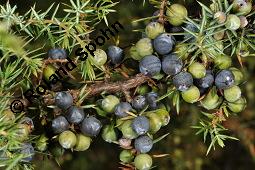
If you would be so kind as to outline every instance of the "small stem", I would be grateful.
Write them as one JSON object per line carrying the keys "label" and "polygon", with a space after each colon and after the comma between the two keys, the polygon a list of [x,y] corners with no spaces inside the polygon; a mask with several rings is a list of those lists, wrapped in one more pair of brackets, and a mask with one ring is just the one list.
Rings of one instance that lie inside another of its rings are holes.
{"label": "small stem", "polygon": [[164,24],[164,10],[167,3],[166,4],[166,0],[162,0],[160,8],[159,21],[161,24]]}

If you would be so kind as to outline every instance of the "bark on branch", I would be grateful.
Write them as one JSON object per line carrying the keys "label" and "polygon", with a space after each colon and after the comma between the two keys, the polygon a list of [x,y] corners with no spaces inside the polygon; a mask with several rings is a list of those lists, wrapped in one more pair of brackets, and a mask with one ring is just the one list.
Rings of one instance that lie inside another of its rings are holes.
{"label": "bark on branch", "polygon": [[159,18],[159,22],[162,24],[164,24],[165,21],[164,18],[165,20],[164,15],[164,11],[165,7],[167,4],[166,0],[162,0],[160,7],[159,11],[160,9]]}
{"label": "bark on branch", "polygon": [[[98,95],[103,92],[114,93],[119,92],[123,92],[125,96],[126,96],[130,89],[137,87],[141,85],[146,82],[154,82],[149,77],[144,75],[145,74],[138,74],[133,77],[123,81],[113,82],[106,82],[96,83],[87,87],[86,89],[87,97],[90,97]],[[46,104],[49,105],[54,104],[54,100],[50,99],[49,96],[50,95],[45,95],[44,98]],[[78,96],[80,92],[80,90],[70,90],[70,92],[74,98],[74,100],[77,99]],[[126,99],[129,100],[131,99]]]}

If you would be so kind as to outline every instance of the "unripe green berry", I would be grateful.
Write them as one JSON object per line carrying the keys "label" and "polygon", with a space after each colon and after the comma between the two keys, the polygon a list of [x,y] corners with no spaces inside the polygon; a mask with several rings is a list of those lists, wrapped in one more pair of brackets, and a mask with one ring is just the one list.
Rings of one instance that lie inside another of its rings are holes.
{"label": "unripe green berry", "polygon": [[218,23],[219,24],[223,24],[226,20],[226,14],[224,12],[220,11],[216,12],[214,15],[214,19],[216,19]]}
{"label": "unripe green berry", "polygon": [[120,118],[116,120],[116,126],[121,132],[121,127],[125,121]]}
{"label": "unripe green berry", "polygon": [[[207,48],[205,50],[205,54],[206,56],[210,56],[212,58],[217,57],[219,54],[218,50],[219,51],[223,51],[224,48],[223,43],[222,41],[216,41],[214,45],[213,46],[211,45]],[[209,45],[207,44],[205,43],[205,45]]]}
{"label": "unripe green berry", "polygon": [[161,118],[159,115],[153,112],[150,112],[145,115],[149,118],[150,126],[149,132],[153,134],[154,134],[158,131],[159,131],[162,125],[162,122],[160,118]]}
{"label": "unripe green berry", "polygon": [[241,25],[241,22],[239,17],[235,15],[231,14],[227,16],[227,20],[225,25],[227,29],[235,31],[233,30],[235,30],[239,29]]}
{"label": "unripe green berry", "polygon": [[50,153],[55,157],[61,157],[64,153],[65,149],[58,144],[56,145],[55,145],[51,147],[49,147]]}
{"label": "unripe green berry", "polygon": [[44,135],[45,134],[41,135],[39,139],[36,141],[36,146],[35,144],[36,149],[42,152],[46,150],[47,148],[47,146],[48,142],[47,144],[48,138]]}
{"label": "unripe green berry", "polygon": [[214,2],[215,3],[211,3],[209,6],[211,10],[215,13],[217,12],[219,7],[217,6],[219,6],[218,3]]}
{"label": "unripe green berry", "polygon": [[133,46],[129,49],[129,53],[132,59],[133,57],[134,60],[138,60],[138,61],[142,59],[144,56],[140,56],[137,50],[136,46]]}
{"label": "unripe green berry", "polygon": [[235,85],[238,85],[243,82],[244,78],[244,76],[242,72],[240,72],[242,71],[234,67],[232,67],[228,69],[233,73],[235,81]]}
{"label": "unripe green berry", "polygon": [[145,94],[150,92],[150,87],[147,85],[141,85],[143,86],[139,86],[137,89],[137,93],[141,95],[145,95]]}
{"label": "unripe green berry", "polygon": [[172,4],[167,10],[166,12],[167,18],[171,25],[172,24],[174,26],[179,26],[183,24],[185,20],[188,15],[188,11],[187,10],[183,5],[179,4]]}
{"label": "unripe green berry", "polygon": [[159,103],[158,108],[159,109],[167,110],[167,108],[165,104],[161,103]]}
{"label": "unripe green berry", "polygon": [[201,104],[205,109],[210,110],[214,109],[219,106],[219,105],[222,101],[222,100],[217,94],[216,88],[212,88],[209,92],[201,102]]}
{"label": "unripe green berry", "polygon": [[136,156],[134,161],[135,167],[139,170],[149,170],[151,168],[152,164],[152,159],[150,155],[146,154],[140,154]]}
{"label": "unripe green berry", "polygon": [[224,98],[229,102],[234,102],[238,100],[241,96],[241,89],[239,88],[240,87],[235,85],[229,88],[224,90]]}
{"label": "unripe green berry", "polygon": [[28,139],[29,133],[30,135],[30,130],[28,125],[26,124],[18,124],[17,126],[18,128],[16,132],[16,134],[18,137],[17,139],[22,142]]}
{"label": "unripe green berry", "polygon": [[175,46],[174,53],[183,60],[186,60],[187,59],[189,55],[188,50],[188,44],[184,43],[180,43],[182,44],[178,44]]}
{"label": "unripe green berry", "polygon": [[250,0],[234,0],[233,3],[233,11],[237,13],[239,13],[243,15],[246,15],[250,13],[252,9],[252,2],[251,4]]}
{"label": "unripe green berry", "polygon": [[163,25],[157,22],[152,22],[148,24],[145,29],[145,32],[148,38],[153,39],[154,39],[160,34],[164,32],[165,30]]}
{"label": "unripe green berry", "polygon": [[214,39],[218,40],[222,40],[223,39],[225,35],[225,31],[224,30],[222,31],[218,31],[221,29],[217,29],[219,30],[215,30],[220,32],[217,32],[213,35]]}
{"label": "unripe green berry", "polygon": [[133,158],[134,160],[134,154],[133,156],[132,150],[124,150],[120,153],[119,157],[120,161],[124,163],[128,163],[132,162]]}
{"label": "unripe green berry", "polygon": [[92,140],[91,139],[91,138],[86,136],[82,134],[78,134],[76,135],[77,139],[76,144],[74,150],[77,151],[83,151],[87,150],[90,146]]}
{"label": "unripe green berry", "polygon": [[143,58],[144,56],[151,55],[153,52],[153,48],[151,40],[148,38],[143,38],[139,40],[136,44],[136,49],[139,55]]}
{"label": "unripe green berry", "polygon": [[160,117],[162,126],[164,126],[168,125],[168,124],[170,120],[170,116],[168,111],[164,109],[158,109],[154,111],[156,112],[155,113]]}
{"label": "unripe green berry", "polygon": [[189,67],[188,70],[192,75],[194,78],[203,78],[206,74],[206,69],[204,65],[198,62],[196,62],[192,63]]}
{"label": "unripe green berry", "polygon": [[3,118],[1,115],[0,119],[3,119],[1,121],[5,122],[9,121],[13,121],[15,118],[15,117],[14,113],[10,110],[4,110],[3,113]]}
{"label": "unripe green berry", "polygon": [[239,18],[241,23],[240,27],[243,28],[244,28],[248,25],[248,21],[246,17],[244,16],[240,16]]}
{"label": "unripe green berry", "polygon": [[100,66],[104,65],[107,61],[107,55],[105,51],[101,49],[96,49],[95,53],[94,51],[94,56],[93,61],[95,65]]}
{"label": "unripe green berry", "polygon": [[181,93],[183,100],[187,102],[188,103],[193,103],[197,102],[200,96],[200,92],[198,88],[195,86],[191,86],[188,90],[184,91]]}
{"label": "unripe green berry", "polygon": [[250,52],[248,45],[244,43],[241,43],[241,45],[238,45],[236,51],[236,55],[238,56],[245,57],[249,56]]}
{"label": "unripe green berry", "polygon": [[226,69],[230,67],[232,65],[232,61],[231,57],[230,57],[226,55],[221,55],[217,56],[214,60],[214,62],[217,67],[218,68],[222,70],[222,69]]}
{"label": "unripe green berry", "polygon": [[72,132],[68,130],[69,131],[65,131],[60,134],[58,138],[60,144],[63,148],[68,149],[73,148],[75,146],[77,139],[76,140],[76,135]]}
{"label": "unripe green berry", "polygon": [[128,139],[134,139],[138,136],[134,130],[133,129],[131,125],[132,124],[132,120],[126,120],[121,126],[121,131],[123,135],[123,137],[124,137]]}
{"label": "unripe green berry", "polygon": [[102,137],[106,142],[111,143],[117,140],[117,136],[116,131],[115,131],[113,126],[109,125],[105,125],[107,126],[104,126],[102,133]]}
{"label": "unripe green berry", "polygon": [[49,81],[51,79],[49,79],[51,75],[55,74],[56,68],[52,65],[47,65],[44,69],[43,71],[43,75],[45,79],[45,80]]}
{"label": "unripe green berry", "polygon": [[229,102],[228,105],[228,107],[232,112],[237,113],[238,113],[244,110],[246,106],[246,99],[243,97],[242,97],[236,101],[232,103]]}
{"label": "unripe green berry", "polygon": [[116,96],[112,95],[107,95],[109,96],[105,96],[107,97],[103,99],[101,105],[103,110],[109,113],[113,113],[116,106],[120,101],[119,100]]}

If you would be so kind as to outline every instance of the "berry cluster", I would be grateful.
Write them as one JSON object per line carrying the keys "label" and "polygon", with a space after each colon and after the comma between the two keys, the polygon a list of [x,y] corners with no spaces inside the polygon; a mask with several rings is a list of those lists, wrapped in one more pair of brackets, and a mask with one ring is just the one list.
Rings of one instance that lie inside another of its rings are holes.
{"label": "berry cluster", "polygon": [[[128,49],[129,53],[118,46],[112,45],[105,51],[101,49],[96,50],[93,57],[89,58],[97,68],[103,68],[104,72],[116,73],[120,70],[130,76],[140,73],[149,78],[152,82],[133,89],[124,89],[122,83],[112,89],[120,88],[124,92],[114,94],[106,91],[102,94],[103,98],[93,95],[87,102],[94,106],[85,109],[81,106],[84,101],[76,102],[74,96],[70,91],[56,90],[54,103],[60,111],[51,121],[51,129],[54,135],[47,135],[53,139],[56,135],[61,148],[82,151],[89,149],[92,139],[100,135],[106,142],[118,144],[123,149],[119,156],[123,165],[134,167],[139,170],[146,170],[152,167],[152,158],[149,154],[155,142],[156,133],[164,126],[169,125],[171,101],[176,106],[176,94],[180,95],[183,101],[201,106],[211,115],[224,111],[236,113],[243,111],[246,105],[246,99],[242,96],[240,86],[245,76],[240,70],[233,66],[232,51],[224,47],[225,43],[222,39],[226,37],[224,30],[217,31],[210,37],[211,43],[205,39],[206,34],[211,34],[210,29],[216,29],[222,27],[233,32],[248,25],[245,16],[251,12],[251,2],[241,0],[234,0],[232,4],[233,9],[223,12],[218,10],[218,2],[211,5],[210,17],[216,20],[210,24],[191,22],[187,22],[188,12],[184,6],[179,4],[173,4],[168,7],[165,12],[164,24],[158,20],[153,20],[146,26],[144,36]],[[53,60],[61,60],[67,57],[65,50],[58,48],[49,50],[49,58]],[[54,72],[54,65],[49,65],[43,70],[46,81]],[[45,137],[41,137],[37,149],[41,151],[45,150]],[[207,32],[203,34],[203,29],[196,25],[200,24],[208,26]],[[23,152],[32,152],[31,147],[26,146]],[[160,12],[155,12],[156,17]],[[229,14],[230,10],[235,14]],[[214,24],[218,25],[210,28]]]}
{"label": "berry cluster", "polygon": [[[13,124],[16,120],[18,122],[17,127],[18,128],[14,130],[14,134],[18,136],[18,143],[21,143],[19,148],[15,148],[14,146],[13,152],[16,152],[22,154],[24,157],[20,160],[23,162],[29,162],[32,160],[35,153],[34,147],[32,146],[31,142],[28,141],[29,137],[29,136],[34,129],[34,124],[32,119],[28,117],[24,117],[21,119],[15,116],[13,112],[9,110],[5,110],[3,113],[3,118],[2,116],[1,121],[8,123],[12,122]],[[4,159],[2,160],[8,159],[8,156],[6,155],[1,155],[1,152],[0,155],[0,159]],[[38,145],[36,145],[37,150],[38,149]]]}
{"label": "berry cluster", "polygon": [[[88,149],[90,145],[91,141],[91,136],[95,136],[99,133],[102,126],[100,121],[95,118],[96,117],[91,116],[85,117],[85,113],[84,113],[83,109],[73,105],[73,98],[70,93],[66,91],[61,91],[63,92],[57,92],[55,98],[55,105],[61,109],[64,113],[65,114],[61,115],[58,116],[52,120],[52,129],[55,134],[59,134],[58,139],[59,143],[63,148],[68,149],[73,149],[77,151],[83,151]],[[80,131],[83,133],[74,134],[70,129],[69,131],[70,125],[71,124],[76,125],[80,125]]]}
{"label": "berry cluster", "polygon": [[[115,125],[105,125],[103,128],[102,137],[106,142],[110,142],[119,141],[117,142],[124,150],[120,154],[120,159],[124,164],[130,163],[134,160],[134,164],[137,169],[149,169],[152,165],[152,159],[150,155],[146,154],[152,149],[153,145],[153,140],[152,135],[159,131],[162,126],[166,126],[169,122],[170,116],[162,104],[161,107],[157,102],[158,94],[154,92],[150,92],[145,94],[135,96],[131,102],[121,102],[117,97],[113,95],[109,95],[99,102],[100,107],[109,114],[115,113],[116,121]],[[115,130],[114,127],[118,127],[117,128],[122,134],[118,135],[118,131]],[[147,107],[150,111],[145,112]],[[134,139],[133,148],[131,145]],[[118,136],[120,137],[118,140]]]}
{"label": "berry cluster", "polygon": [[[189,54],[182,55],[181,52],[182,48],[185,48],[184,44],[175,40],[171,33],[166,33],[163,25],[157,22],[153,21],[146,26],[145,30],[147,37],[139,40],[136,45],[131,47],[130,52],[131,57],[136,60],[139,60],[139,68],[140,72],[153,78],[161,74],[161,70],[170,78],[169,80],[177,90],[181,92],[182,99],[188,103],[194,103],[200,101],[201,105],[208,110],[212,110],[225,103],[232,112],[241,112],[244,108],[246,104],[245,98],[241,97],[241,91],[238,85],[242,82],[243,78],[242,72],[238,69],[232,66],[232,58],[226,55],[218,54],[210,61],[210,66],[199,58],[190,62],[189,61]],[[183,10],[181,17],[185,17],[187,15],[183,6],[178,4],[172,4],[168,10],[173,11],[171,10],[179,11],[179,8]],[[178,26],[180,23],[175,22],[169,13],[169,21],[173,25]],[[187,29],[190,25],[186,25]],[[224,97],[225,101],[221,98]],[[182,21],[179,18],[178,21]]]}

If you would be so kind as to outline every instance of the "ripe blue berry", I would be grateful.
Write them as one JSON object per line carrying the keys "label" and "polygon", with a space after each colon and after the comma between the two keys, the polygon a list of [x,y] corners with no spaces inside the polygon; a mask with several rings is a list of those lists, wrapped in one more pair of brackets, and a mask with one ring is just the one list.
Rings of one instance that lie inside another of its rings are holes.
{"label": "ripe blue berry", "polygon": [[162,69],[166,74],[171,75],[175,75],[180,72],[183,66],[183,63],[181,59],[173,53],[171,54],[169,54],[164,57],[162,61]]}
{"label": "ripe blue berry", "polygon": [[79,124],[84,119],[85,115],[83,109],[79,108],[75,106],[71,106],[68,110],[67,115],[67,119],[70,123]]}
{"label": "ripe blue berry", "polygon": [[153,143],[152,139],[146,135],[142,136],[141,136],[136,139],[135,138],[134,146],[135,144],[135,148],[138,152],[142,153],[146,153],[150,151],[152,149]]}
{"label": "ripe blue berry", "polygon": [[199,87],[199,90],[201,97],[202,95],[203,97],[204,93],[205,95],[208,90],[208,88],[203,88]]}
{"label": "ripe blue berry", "polygon": [[53,48],[55,49],[50,49],[48,52],[48,57],[52,59],[66,59],[67,58],[67,54],[65,50],[60,48]]}
{"label": "ripe blue berry", "polygon": [[113,64],[120,64],[124,57],[124,53],[122,49],[120,47],[114,46],[109,46],[107,52],[107,54],[109,58]]}
{"label": "ripe blue berry", "polygon": [[144,108],[146,105],[147,104],[145,96],[141,95],[136,96],[132,101],[132,104],[133,108],[137,110],[141,110],[144,109]]}
{"label": "ripe blue berry", "polygon": [[67,109],[71,106],[72,106],[73,102],[73,98],[71,94],[70,93],[66,91],[61,91],[63,92],[57,92],[55,98],[55,102],[56,106],[57,106],[62,109],[66,110]]}
{"label": "ripe blue berry", "polygon": [[26,157],[21,160],[24,162],[31,162],[33,159],[33,157],[35,153],[33,146],[29,143],[25,143],[21,145],[20,153],[24,155]]}
{"label": "ripe blue berry", "polygon": [[63,116],[59,116],[55,118],[52,120],[52,128],[54,133],[58,134],[62,132],[67,130],[69,128],[69,124],[65,117]]}
{"label": "ripe blue berry", "polygon": [[155,50],[158,54],[165,55],[171,52],[175,43],[175,40],[173,36],[168,33],[163,33],[161,34],[154,39],[153,44]]}
{"label": "ripe blue berry", "polygon": [[120,118],[128,116],[127,112],[131,111],[132,109],[131,105],[127,102],[122,102],[118,104],[115,108],[115,115]]}
{"label": "ripe blue berry", "polygon": [[[195,33],[199,32],[198,28],[194,25],[190,23],[189,23],[187,24],[186,24],[185,28],[191,32]],[[194,42],[196,39],[196,37],[193,37],[195,36],[187,32],[188,33],[184,35],[184,39],[187,40],[185,39],[189,39],[189,42]]]}
{"label": "ripe blue berry", "polygon": [[212,74],[211,70],[207,70],[206,73],[205,77],[204,77],[200,79],[195,79],[195,81],[194,81],[197,86],[204,89],[208,88],[212,86],[214,82],[214,76]]}
{"label": "ripe blue berry", "polygon": [[190,88],[193,84],[193,79],[191,74],[187,72],[183,72],[185,71],[179,73],[173,77],[173,83],[176,88],[181,91],[185,91]]}
{"label": "ripe blue berry", "polygon": [[150,55],[145,57],[140,61],[139,66],[140,72],[146,75],[154,77],[152,76],[154,76],[158,74],[159,72],[160,74],[161,66],[161,62],[159,58],[153,55]]}
{"label": "ripe blue berry", "polygon": [[158,94],[154,92],[151,92],[146,94],[146,99],[148,104],[150,108],[154,110],[155,109],[157,109],[157,102],[156,101],[158,97]]}
{"label": "ripe blue berry", "polygon": [[21,121],[21,122],[19,123],[28,125],[29,129],[32,130],[34,129],[34,124],[32,119],[28,117],[24,117]]}
{"label": "ripe blue berry", "polygon": [[218,89],[225,89],[231,87],[234,83],[234,76],[231,71],[227,70],[223,70],[219,72],[216,76],[215,80],[215,84]]}
{"label": "ripe blue berry", "polygon": [[153,18],[152,21],[157,22],[158,21],[159,13],[160,15],[160,10],[155,10],[157,11],[153,12],[152,16],[155,17],[157,16],[157,18]]}
{"label": "ripe blue berry", "polygon": [[88,116],[90,117],[85,118],[82,123],[81,128],[82,133],[89,136],[97,136],[99,133],[102,127],[102,125],[100,121],[96,118],[93,116]]}
{"label": "ripe blue berry", "polygon": [[143,116],[139,116],[137,117],[133,120],[132,125],[131,124],[133,130],[139,135],[142,135],[148,132],[150,126],[149,125],[149,121],[147,117]]}

